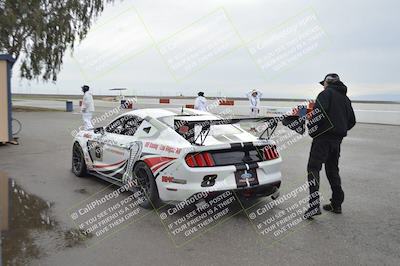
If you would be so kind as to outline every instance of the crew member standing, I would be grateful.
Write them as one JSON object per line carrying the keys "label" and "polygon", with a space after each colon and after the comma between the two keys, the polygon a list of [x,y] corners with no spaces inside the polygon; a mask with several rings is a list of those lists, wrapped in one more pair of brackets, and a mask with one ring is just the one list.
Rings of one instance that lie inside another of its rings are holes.
{"label": "crew member standing", "polygon": [[307,169],[310,194],[309,208],[305,213],[304,217],[310,219],[315,215],[321,215],[319,195],[319,186],[320,178],[319,173],[324,163],[325,171],[332,190],[332,196],[329,204],[323,206],[323,210],[339,213],[343,212],[341,206],[344,200],[344,193],[341,186],[341,181],[338,164],[339,163],[340,151],[342,140],[347,135],[347,131],[354,127],[356,120],[350,99],[346,96],[347,88],[341,81],[337,74],[327,74],[324,80],[319,83],[324,86],[324,90],[318,95],[313,111],[312,116],[308,123],[309,133],[313,140],[310,152]]}
{"label": "crew member standing", "polygon": [[204,96],[204,92],[198,92],[198,96],[195,100],[194,109],[202,111],[207,111],[207,100]]}
{"label": "crew member standing", "polygon": [[[257,117],[260,111],[259,107],[260,103],[260,98],[262,97],[262,93],[260,91],[256,90],[252,90],[246,94],[247,98],[249,99],[250,109],[250,117]],[[256,131],[256,130],[254,126],[250,128],[250,131]]]}
{"label": "crew member standing", "polygon": [[85,130],[92,129],[93,127],[91,120],[92,120],[92,115],[94,111],[94,102],[92,94],[89,91],[89,86],[85,85],[81,87],[84,94],[81,107],[82,116],[84,124],[84,128]]}

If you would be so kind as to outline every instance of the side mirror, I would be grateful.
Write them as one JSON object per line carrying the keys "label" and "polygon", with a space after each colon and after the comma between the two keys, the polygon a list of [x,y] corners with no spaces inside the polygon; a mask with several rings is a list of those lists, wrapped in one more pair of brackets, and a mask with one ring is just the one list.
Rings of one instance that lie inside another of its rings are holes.
{"label": "side mirror", "polygon": [[104,135],[105,131],[103,127],[96,127],[98,128],[94,128],[94,133]]}

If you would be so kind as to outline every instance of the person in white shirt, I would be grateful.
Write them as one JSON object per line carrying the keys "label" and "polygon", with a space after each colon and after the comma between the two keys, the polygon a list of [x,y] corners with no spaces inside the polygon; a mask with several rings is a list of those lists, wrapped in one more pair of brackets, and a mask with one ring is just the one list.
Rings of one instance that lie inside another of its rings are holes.
{"label": "person in white shirt", "polygon": [[[262,92],[259,91],[254,89],[247,93],[246,95],[249,100],[250,108],[250,117],[257,117],[260,111],[260,99],[262,96]],[[255,127],[251,127],[250,130],[252,131],[256,131]]]}
{"label": "person in white shirt", "polygon": [[195,100],[194,109],[203,111],[207,111],[207,100],[204,96],[204,92],[200,92],[199,91],[198,96]]}
{"label": "person in white shirt", "polygon": [[92,120],[92,115],[95,109],[94,108],[94,102],[92,94],[89,91],[89,86],[85,85],[81,87],[84,94],[81,107],[82,116],[84,124],[84,129],[87,130],[92,129],[93,127],[91,120]]}

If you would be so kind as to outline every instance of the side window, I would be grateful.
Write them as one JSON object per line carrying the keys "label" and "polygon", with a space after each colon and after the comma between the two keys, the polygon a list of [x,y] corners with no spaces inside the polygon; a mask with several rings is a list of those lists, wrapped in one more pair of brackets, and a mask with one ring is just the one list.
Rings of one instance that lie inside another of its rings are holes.
{"label": "side window", "polygon": [[126,120],[127,116],[123,116],[119,118],[110,123],[105,129],[106,132],[118,134],[123,130],[123,126],[125,122],[124,121]]}
{"label": "side window", "polygon": [[131,116],[131,118],[127,120],[124,126],[124,129],[122,133],[120,133],[126,135],[130,136],[133,136],[141,124],[143,120],[142,118],[135,116]]}
{"label": "side window", "polygon": [[132,136],[134,135],[137,129],[140,125],[142,121],[142,119],[136,116],[128,115],[119,118],[115,120],[108,125],[105,130],[110,133],[125,135]]}

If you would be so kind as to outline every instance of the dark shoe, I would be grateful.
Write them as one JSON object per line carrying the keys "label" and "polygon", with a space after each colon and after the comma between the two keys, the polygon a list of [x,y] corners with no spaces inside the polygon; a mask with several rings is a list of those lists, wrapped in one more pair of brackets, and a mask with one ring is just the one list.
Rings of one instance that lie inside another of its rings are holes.
{"label": "dark shoe", "polygon": [[320,208],[311,208],[309,209],[305,212],[303,217],[306,219],[313,219],[313,216],[320,215],[321,215],[321,211]]}
{"label": "dark shoe", "polygon": [[323,209],[327,211],[328,211],[339,214],[343,212],[342,211],[341,207],[335,207],[331,204],[325,204],[327,205],[323,205]]}

